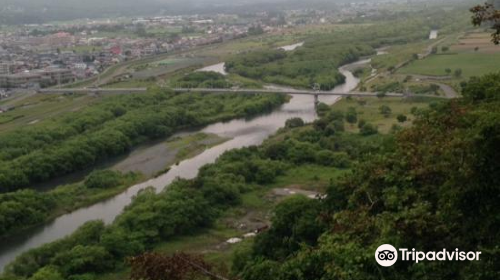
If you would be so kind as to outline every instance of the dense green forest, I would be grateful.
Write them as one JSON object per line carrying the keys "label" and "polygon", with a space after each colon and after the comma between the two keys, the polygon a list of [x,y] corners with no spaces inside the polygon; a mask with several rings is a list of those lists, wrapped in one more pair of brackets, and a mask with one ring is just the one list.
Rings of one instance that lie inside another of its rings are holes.
{"label": "dense green forest", "polygon": [[[397,135],[393,148],[369,155],[353,169],[353,173],[330,186],[327,198],[322,201],[308,201],[294,197],[276,208],[272,229],[257,237],[253,246],[248,252],[240,252],[233,270],[242,279],[430,279],[498,279],[500,275],[499,259],[500,219],[496,206],[499,200],[500,156],[498,148],[500,144],[500,113],[497,109],[500,103],[500,74],[492,74],[479,79],[473,79],[463,88],[464,99],[450,101],[422,114],[412,128],[404,130]],[[409,262],[399,262],[391,268],[380,269],[374,260],[373,254],[378,246],[387,243],[392,244],[397,248],[414,248],[425,251],[437,251],[443,248],[482,252],[481,262],[449,262],[444,265],[438,262],[413,263]]]}
{"label": "dense green forest", "polygon": [[[240,279],[427,279],[431,277],[441,279],[496,279],[500,276],[498,252],[500,219],[496,207],[499,198],[500,118],[499,107],[500,73],[471,79],[463,90],[464,98],[436,104],[424,111],[420,110],[413,127],[388,135],[343,132],[342,121],[348,114],[320,106],[322,118],[306,126],[298,119],[290,120],[274,141],[267,141],[264,145],[227,152],[214,163],[205,166],[195,180],[179,180],[158,195],[152,190],[142,191],[111,226],[105,226],[99,221],[87,223],[71,236],[25,253],[8,266],[5,279],[68,279],[94,279],[94,275],[123,268],[125,258],[151,249],[158,243],[203,227],[209,227],[223,211],[240,203],[242,194],[257,188],[265,188],[289,168],[309,163],[353,170],[339,180],[331,181],[326,198],[318,200],[292,196],[276,207],[270,229],[258,235],[250,249],[237,252],[231,272]],[[381,270],[373,258],[373,253],[378,246],[385,243],[422,250],[453,249],[482,251],[481,262],[420,263],[399,262],[393,267]]]}
{"label": "dense green forest", "polygon": [[285,102],[286,97],[282,96],[244,95],[227,94],[221,95],[204,95],[195,93],[177,94],[164,90],[156,89],[148,93],[107,97],[90,107],[28,127],[24,127],[5,134],[0,139],[0,193],[27,187],[33,184],[46,181],[50,179],[92,166],[108,158],[125,153],[136,145],[145,141],[168,136],[180,129],[197,126],[238,117],[250,116],[273,108]]}
{"label": "dense green forest", "polygon": [[344,82],[345,77],[338,71],[338,67],[355,61],[364,56],[373,55],[376,48],[383,46],[408,43],[427,39],[431,29],[440,29],[444,34],[464,27],[464,14],[453,11],[436,10],[432,12],[427,12],[417,16],[411,14],[407,18],[384,22],[368,23],[363,27],[343,27],[330,34],[310,35],[302,47],[290,52],[282,50],[265,50],[234,56],[225,63],[227,71],[264,82],[302,88],[311,88],[317,85],[323,90],[329,90]]}

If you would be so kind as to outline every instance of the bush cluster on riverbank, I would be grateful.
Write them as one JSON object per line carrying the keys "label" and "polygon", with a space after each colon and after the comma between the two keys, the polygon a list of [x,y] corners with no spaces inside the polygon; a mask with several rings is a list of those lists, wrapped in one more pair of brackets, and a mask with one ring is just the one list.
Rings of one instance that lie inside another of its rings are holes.
{"label": "bush cluster on riverbank", "polygon": [[[39,192],[35,190],[21,190],[4,194],[0,194],[0,237],[8,237],[12,236],[18,232],[46,222],[62,214],[113,196],[119,193],[132,184],[137,182],[141,177],[139,174],[132,173],[122,174],[118,172],[108,171],[95,171],[88,176],[87,180],[88,184],[78,183],[59,187],[53,190],[43,192]],[[112,174],[112,180],[100,177],[105,173]]]}
{"label": "bush cluster on riverbank", "polygon": [[342,65],[356,60],[361,56],[373,54],[374,50],[366,45],[344,46],[346,45],[316,46],[312,45],[307,45],[310,49],[303,51],[299,49],[289,54],[283,50],[273,50],[254,52],[241,56],[234,57],[226,62],[226,69],[229,71],[245,77],[263,81],[267,83],[285,85],[298,88],[310,88],[316,84],[323,90],[331,90],[337,85],[345,82],[345,77],[339,72],[337,68]]}
{"label": "bush cluster on riverbank", "polygon": [[163,90],[153,90],[151,93],[109,97],[91,107],[64,116],[31,126],[18,129],[2,136],[0,140],[0,192],[10,191],[22,188],[92,166],[108,158],[123,154],[134,146],[150,139],[155,139],[168,136],[179,129],[197,126],[238,117],[249,116],[272,109],[285,101],[285,97],[276,95],[244,95],[228,94],[224,95],[178,94]]}

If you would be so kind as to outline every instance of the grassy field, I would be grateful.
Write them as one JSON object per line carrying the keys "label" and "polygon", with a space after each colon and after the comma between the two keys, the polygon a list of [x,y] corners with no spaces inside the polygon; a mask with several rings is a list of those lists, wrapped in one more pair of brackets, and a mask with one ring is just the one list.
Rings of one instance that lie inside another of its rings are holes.
{"label": "grassy field", "polygon": [[415,74],[437,76],[443,76],[447,75],[444,69],[448,68],[454,71],[461,68],[463,72],[462,77],[467,78],[474,76],[478,76],[497,71],[500,71],[500,53],[489,54],[479,53],[453,53],[455,54],[432,55],[425,59],[415,61],[407,66],[400,69],[397,73],[406,74]]}
{"label": "grassy field", "polygon": [[181,64],[187,61],[189,59],[183,58],[168,58],[163,60],[157,61],[156,62],[149,64],[153,66],[166,65],[177,64],[181,63]]}
{"label": "grassy field", "polygon": [[101,87],[106,88],[148,88],[156,85],[157,83],[154,81],[145,80],[139,79],[129,79],[131,80],[118,81],[109,83]]}
{"label": "grassy field", "polygon": [[[461,78],[455,78],[455,80],[461,80],[475,76],[479,76],[493,72],[500,71],[500,46],[494,45],[491,41],[490,34],[479,31],[475,31],[449,37],[452,39],[444,41],[438,48],[438,55],[432,55],[422,60],[415,61],[409,65],[399,70],[398,73],[405,74],[415,74],[435,76],[446,76],[445,68],[449,68],[453,71],[457,69],[462,69],[463,73]],[[449,51],[443,52],[440,46],[445,46],[449,47]]]}
{"label": "grassy field", "polygon": [[491,41],[491,36],[489,33],[485,33],[480,31],[474,32],[469,32],[459,37],[450,47],[452,52],[476,52],[488,54],[500,53],[500,45],[494,45]]}
{"label": "grassy field", "polygon": [[292,168],[288,170],[286,175],[278,177],[275,183],[270,186],[276,188],[286,186],[292,186],[307,190],[318,191],[324,191],[329,183],[330,179],[335,180],[344,174],[349,171],[345,169],[338,169],[329,167],[313,165],[304,165]]}
{"label": "grassy field", "polygon": [[[460,83],[473,76],[480,76],[491,72],[500,71],[500,47],[491,43],[490,35],[481,31],[472,31],[470,32],[457,32],[451,33],[434,43],[437,49],[437,54],[428,56],[424,59],[411,61],[407,66],[401,63],[411,60],[413,54],[422,53],[431,46],[432,41],[427,41],[401,46],[395,46],[388,48],[388,54],[377,56],[372,59],[372,66],[380,70],[375,77],[363,77],[360,87],[372,91],[397,83],[406,88],[418,87],[423,88],[435,84],[441,84],[450,86],[457,92],[461,91]],[[394,73],[381,71],[398,65],[403,66]],[[453,74],[458,69],[462,69],[462,74],[456,78]],[[441,95],[445,93],[441,89],[437,91]],[[450,69],[451,73],[447,74],[446,69]],[[413,76],[408,81],[408,75]],[[402,92],[402,88],[397,92]]]}
{"label": "grassy field", "polygon": [[135,67],[136,71],[132,74],[134,78],[143,79],[147,79],[147,78],[163,76],[185,68],[197,66],[201,67],[207,61],[212,61],[208,58],[198,57],[191,58],[173,59],[168,59],[162,60],[158,62],[147,64],[140,66]]}
{"label": "grassy field", "polygon": [[372,66],[377,69],[383,69],[387,70],[388,68],[395,67],[402,63],[411,59],[414,54],[418,54],[424,51],[426,47],[432,43],[431,41],[426,41],[422,42],[397,46],[392,46],[387,49],[387,54],[376,56],[372,58]]}
{"label": "grassy field", "polygon": [[[402,45],[391,46],[385,49],[385,54],[378,55],[373,57],[371,63],[372,67],[377,70],[376,75],[368,75],[361,76],[361,83],[359,87],[371,91],[378,91],[377,88],[384,87],[389,83],[398,82],[402,82],[405,78],[406,75],[397,75],[392,72],[396,70],[400,67],[402,67],[413,59],[415,55],[425,53],[431,45],[436,44],[436,41],[424,40],[424,41]],[[426,82],[419,81],[419,84]],[[451,36],[446,37],[451,39]],[[404,86],[408,86],[406,83]]]}
{"label": "grassy field", "polygon": [[37,123],[60,115],[69,112],[76,111],[95,102],[101,101],[101,97],[93,97],[85,94],[81,95],[77,94],[68,96],[60,95],[49,95],[37,94],[24,99],[19,98],[19,101],[14,100],[9,103],[10,110],[0,115],[0,135],[5,132],[20,127]]}
{"label": "grassy field", "polygon": [[[349,99],[345,98],[333,105],[333,108],[345,112],[351,107],[355,108],[358,115],[358,120],[361,119],[378,127],[379,132],[384,133],[388,133],[395,124],[405,127],[410,125],[414,118],[414,117],[411,113],[412,107],[421,108],[427,108],[430,101],[429,99],[415,100],[416,101],[404,100],[400,98],[385,98],[367,97],[363,98]],[[379,108],[384,105],[389,106],[392,111],[388,118],[381,114]],[[354,132],[360,132],[356,124],[350,124],[346,122],[345,127],[347,131]],[[403,123],[397,122],[399,121],[395,118],[400,114],[407,116],[408,120]]]}
{"label": "grassy field", "polygon": [[263,49],[272,48],[295,43],[301,40],[295,36],[286,35],[278,34],[271,35],[271,34],[264,35],[234,40],[227,43],[211,45],[204,48],[196,52],[191,52],[192,55],[200,55],[218,58],[218,59],[223,61],[229,57],[229,56],[241,53]]}

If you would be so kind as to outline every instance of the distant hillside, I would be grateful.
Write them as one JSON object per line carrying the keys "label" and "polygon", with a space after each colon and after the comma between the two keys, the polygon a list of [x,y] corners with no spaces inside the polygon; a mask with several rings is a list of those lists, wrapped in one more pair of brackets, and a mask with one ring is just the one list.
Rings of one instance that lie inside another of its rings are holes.
{"label": "distant hillside", "polygon": [[266,11],[281,10],[286,7],[289,8],[307,8],[331,6],[343,1],[338,1],[318,0],[305,2],[297,0],[177,0],[144,0],[140,1],[132,0],[87,0],[83,1],[79,0],[0,0],[0,24],[11,24],[40,23],[57,20],[66,20],[82,18],[92,18],[120,16],[163,14],[217,13],[222,12],[231,12],[242,13],[266,10]]}
{"label": "distant hillside", "polygon": [[[91,18],[107,16],[126,15],[149,13],[161,9],[166,8],[167,2],[173,1],[164,1],[160,4],[158,0],[145,0],[141,1],[127,0],[88,0],[84,1],[74,0],[0,0],[0,24],[38,23],[56,20],[65,20],[79,18]],[[168,5],[175,9],[175,3]]]}

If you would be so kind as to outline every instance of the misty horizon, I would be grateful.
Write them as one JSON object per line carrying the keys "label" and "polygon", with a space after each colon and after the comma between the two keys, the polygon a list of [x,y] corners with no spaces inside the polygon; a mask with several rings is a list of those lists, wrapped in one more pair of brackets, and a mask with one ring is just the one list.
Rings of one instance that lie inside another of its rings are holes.
{"label": "misty horizon", "polygon": [[[18,24],[43,23],[51,21],[68,20],[87,18],[94,18],[130,16],[142,16],[188,14],[244,13],[260,12],[264,11],[277,12],[287,9],[333,9],[339,5],[357,2],[388,2],[373,0],[357,1],[337,0],[333,1],[323,0],[317,0],[304,2],[296,0],[258,0],[254,1],[244,0],[184,0],[147,0],[139,2],[131,0],[108,0],[104,1],[94,0],[85,1],[71,0],[0,0],[0,24]],[[395,3],[404,1],[390,1]]]}

